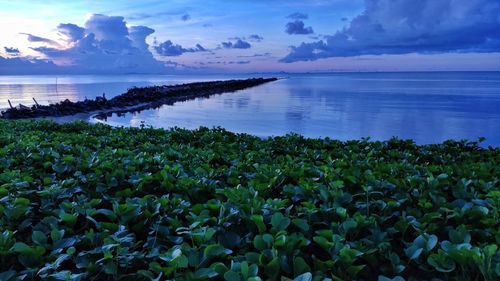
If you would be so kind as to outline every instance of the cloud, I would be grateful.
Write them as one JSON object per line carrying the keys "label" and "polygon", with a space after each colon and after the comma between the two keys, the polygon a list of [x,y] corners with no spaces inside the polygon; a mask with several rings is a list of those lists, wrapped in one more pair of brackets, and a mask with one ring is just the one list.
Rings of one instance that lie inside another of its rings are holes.
{"label": "cloud", "polygon": [[86,21],[85,26],[87,33],[94,33],[96,40],[103,41],[125,41],[128,34],[128,29],[125,22],[123,17],[119,16],[110,16],[99,14],[94,14]]}
{"label": "cloud", "polygon": [[20,53],[19,49],[12,47],[8,48],[10,47],[4,47],[4,50],[8,55],[13,56],[18,56]]}
{"label": "cloud", "polygon": [[155,46],[155,49],[157,53],[163,56],[178,56],[182,55],[185,51],[187,49],[185,49],[180,45],[178,45],[171,42],[173,41],[168,40],[164,42],[157,46]]}
{"label": "cloud", "polygon": [[154,48],[159,55],[166,56],[179,56],[185,53],[204,52],[208,50],[199,44],[196,44],[195,48],[185,48],[180,45],[176,44],[175,44],[170,40],[168,40],[155,47]]}
{"label": "cloud", "polygon": [[198,67],[195,67],[184,64],[177,62],[172,61],[168,60],[170,61],[164,61],[164,64],[177,69],[187,70],[190,69],[198,69]]}
{"label": "cloud", "polygon": [[128,36],[131,41],[131,45],[139,50],[142,50],[148,52],[148,48],[149,46],[146,42],[146,38],[150,35],[154,33],[155,31],[154,29],[144,26],[132,26],[128,28],[129,34]]}
{"label": "cloud", "polygon": [[133,26],[127,27],[124,17],[95,14],[90,16],[83,27],[72,24],[62,24],[57,27],[58,33],[62,35],[67,44],[62,47],[60,43],[54,44],[46,40],[33,40],[33,36],[27,37],[30,42],[46,42],[48,46],[33,47],[32,49],[42,54],[45,59],[50,60],[59,65],[67,66],[66,70],[79,73],[162,73],[167,70],[162,62],[156,60],[150,51],[145,39],[155,31],[151,28],[143,26]]}
{"label": "cloud", "polygon": [[228,64],[241,64],[239,65],[244,64],[248,64],[251,62],[247,60],[245,61],[229,61]]}
{"label": "cloud", "polygon": [[65,37],[66,42],[75,42],[83,38],[84,37],[85,29],[74,24],[68,23],[66,24],[59,24],[57,28],[59,34]]}
{"label": "cloud", "polygon": [[326,52],[328,46],[322,40],[317,42],[309,43],[303,43],[298,46],[291,46],[291,52],[284,58],[279,61],[283,62],[287,62],[286,63],[298,61],[309,61],[319,59],[315,57],[318,52]]}
{"label": "cloud", "polygon": [[263,57],[267,57],[271,56],[271,53],[267,52],[265,53],[259,53],[252,55],[246,55],[236,56],[239,58],[250,58]]}
{"label": "cloud", "polygon": [[303,13],[298,12],[294,12],[296,13],[293,13],[287,16],[287,18],[298,20],[303,19],[308,19],[308,15]]}
{"label": "cloud", "polygon": [[30,42],[36,42],[49,44],[55,46],[60,46],[60,44],[53,40],[46,38],[45,38],[27,33],[19,33],[25,35],[29,36],[27,38],[27,40]]}
{"label": "cloud", "polygon": [[295,20],[295,21],[287,23],[285,32],[291,35],[292,34],[310,34],[314,33],[312,27],[305,27],[305,25],[303,21],[299,20]]}
{"label": "cloud", "polygon": [[187,21],[191,19],[191,16],[189,14],[185,14],[181,16],[181,20],[183,21]]}
{"label": "cloud", "polygon": [[264,38],[262,36],[255,34],[253,34],[249,36],[248,39],[249,40],[255,42],[259,42],[263,40]]}
{"label": "cloud", "polygon": [[366,6],[365,11],[351,20],[349,26],[329,36],[324,40],[292,46],[289,54],[281,60],[282,62],[309,61],[330,57],[345,57],[365,55],[424,53],[422,54],[457,52],[500,52],[500,2],[496,0],[470,0],[466,1],[446,0],[437,1],[431,0],[412,1],[408,0],[365,0]]}
{"label": "cloud", "polygon": [[28,58],[21,58],[17,57],[13,58],[5,58],[0,55],[0,73],[7,73],[11,75],[32,74],[51,74],[55,73],[60,72],[60,67],[56,65],[52,62],[48,62],[43,60]]}
{"label": "cloud", "polygon": [[223,42],[221,43],[224,48],[232,48],[232,44],[233,46],[232,42]]}
{"label": "cloud", "polygon": [[252,62],[248,60],[242,60],[240,61],[213,61],[201,62],[197,62],[197,64],[202,65],[233,65],[235,64],[240,65],[249,64]]}
{"label": "cloud", "polygon": [[168,10],[170,11],[165,11],[150,13],[133,13],[128,15],[127,18],[129,20],[142,20],[152,18],[160,18],[165,19],[166,17],[171,18],[177,17],[180,15],[185,14],[185,10]]}
{"label": "cloud", "polygon": [[222,47],[228,49],[247,49],[251,48],[251,44],[241,39],[236,39],[236,40],[234,43],[230,41],[226,42],[222,42]]}

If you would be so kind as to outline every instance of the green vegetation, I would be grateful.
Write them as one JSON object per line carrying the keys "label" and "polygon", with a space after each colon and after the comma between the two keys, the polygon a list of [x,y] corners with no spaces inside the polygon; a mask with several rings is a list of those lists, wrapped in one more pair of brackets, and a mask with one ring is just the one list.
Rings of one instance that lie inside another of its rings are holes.
{"label": "green vegetation", "polygon": [[249,135],[238,135],[220,129],[174,130],[168,131],[146,128],[112,128],[107,126],[76,123],[61,125],[46,121],[0,121],[0,280],[203,280],[208,279],[233,281],[284,280],[445,280],[498,280],[500,276],[500,217],[500,148],[480,148],[477,142],[451,141],[436,145],[417,146],[412,142],[394,139],[386,142],[317,140],[291,135],[263,140]]}

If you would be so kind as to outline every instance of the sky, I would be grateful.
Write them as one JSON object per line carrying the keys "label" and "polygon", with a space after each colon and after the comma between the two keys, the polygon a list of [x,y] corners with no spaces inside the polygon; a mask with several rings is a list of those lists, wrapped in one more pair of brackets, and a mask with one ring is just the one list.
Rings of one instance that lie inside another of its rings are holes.
{"label": "sky", "polygon": [[0,1],[0,75],[66,73],[71,74],[174,73],[223,73],[361,71],[435,71],[464,70],[483,71],[500,70],[500,0],[272,0],[209,0],[170,0],[114,1],[82,0],[62,1],[48,0],[30,0]]}

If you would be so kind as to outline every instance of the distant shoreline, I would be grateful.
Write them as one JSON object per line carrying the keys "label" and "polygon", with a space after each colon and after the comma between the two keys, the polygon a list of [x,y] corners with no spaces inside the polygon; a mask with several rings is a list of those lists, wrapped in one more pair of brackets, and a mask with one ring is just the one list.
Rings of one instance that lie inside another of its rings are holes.
{"label": "distant shoreline", "polygon": [[136,75],[153,76],[195,76],[199,75],[203,76],[230,75],[268,75],[272,76],[279,75],[293,75],[316,74],[360,74],[367,73],[365,74],[382,73],[380,74],[389,73],[500,73],[500,69],[498,70],[395,70],[373,71],[374,70],[366,71],[361,70],[349,71],[345,70],[331,71],[292,72],[283,71],[269,72],[235,72],[227,73],[223,72],[205,73],[195,73],[197,72],[189,73],[30,73],[23,73],[25,74],[17,73],[8,74],[2,73],[0,76],[47,76],[51,77],[62,76],[132,76]]}

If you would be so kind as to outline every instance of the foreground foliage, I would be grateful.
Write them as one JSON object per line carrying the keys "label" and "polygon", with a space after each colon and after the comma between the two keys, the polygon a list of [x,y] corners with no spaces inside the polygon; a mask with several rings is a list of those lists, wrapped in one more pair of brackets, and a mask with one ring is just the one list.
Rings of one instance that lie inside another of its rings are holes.
{"label": "foreground foliage", "polygon": [[166,280],[254,280],[411,280],[494,280],[500,278],[500,230],[499,217],[500,195],[500,149],[480,148],[476,142],[447,142],[437,145],[417,146],[413,142],[393,139],[387,142],[316,140],[293,135],[263,140],[249,135],[236,135],[220,129],[200,129],[195,131],[122,128],[115,129],[102,125],[79,123],[60,125],[46,121],[0,121],[0,280]]}

